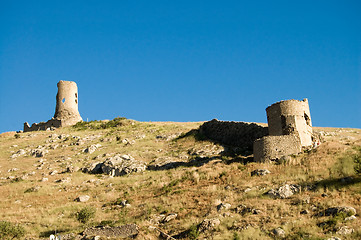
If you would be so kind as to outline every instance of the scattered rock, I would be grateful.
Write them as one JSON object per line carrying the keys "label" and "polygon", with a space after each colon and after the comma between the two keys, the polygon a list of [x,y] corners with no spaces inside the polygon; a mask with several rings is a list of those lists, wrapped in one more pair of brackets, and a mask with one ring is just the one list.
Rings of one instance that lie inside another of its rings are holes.
{"label": "scattered rock", "polygon": [[40,186],[35,186],[30,188],[29,187],[26,191],[25,189],[25,193],[36,192],[38,192],[40,190]]}
{"label": "scattered rock", "polygon": [[356,216],[352,215],[353,216],[347,217],[343,220],[347,221],[351,221],[356,220]]}
{"label": "scattered rock", "polygon": [[228,210],[231,206],[231,204],[227,203],[223,204],[225,203],[220,203],[217,207],[217,211],[219,212],[223,210]]}
{"label": "scattered rock", "polygon": [[247,207],[246,205],[240,204],[242,205],[237,206],[234,210],[236,213],[244,215],[248,213],[258,215],[256,214],[261,214],[262,212],[261,210],[250,207]]}
{"label": "scattered rock", "polygon": [[50,172],[49,175],[53,176],[54,175],[58,173],[58,171],[56,170],[54,170]]}
{"label": "scattered rock", "polygon": [[304,215],[309,213],[308,210],[303,210],[299,213],[301,214],[305,214]]}
{"label": "scattered rock", "polygon": [[71,182],[71,178],[68,177],[66,178],[55,180],[56,183],[67,183]]}
{"label": "scattered rock", "polygon": [[26,151],[23,149],[19,149],[17,152],[11,155],[11,158],[17,158],[18,157],[26,154]]}
{"label": "scattered rock", "polygon": [[116,155],[113,157],[111,157],[106,160],[101,166],[102,172],[109,175],[114,176],[120,176],[128,174],[134,172],[141,172],[146,170],[146,165],[142,162],[134,160],[134,158],[128,155]]}
{"label": "scattered rock", "polygon": [[271,172],[267,169],[258,169],[256,170],[255,170],[251,172],[251,176],[256,176],[254,175],[259,176],[263,176],[268,174]]}
{"label": "scattered rock", "polygon": [[340,238],[332,236],[333,237],[331,237],[326,240],[342,240]]}
{"label": "scattered rock", "polygon": [[278,237],[282,238],[285,237],[285,233],[286,234],[284,230],[281,228],[279,227],[275,229],[271,232],[277,237]]}
{"label": "scattered rock", "polygon": [[295,194],[296,193],[300,192],[301,188],[301,186],[293,184],[287,184],[283,186],[282,186],[278,189],[271,189],[271,190],[267,192],[267,194],[275,198],[279,198],[283,199],[288,198]]}
{"label": "scattered rock", "polygon": [[220,220],[217,218],[213,218],[211,219],[205,219],[199,224],[198,229],[200,232],[209,231],[215,229],[219,224],[220,226]]}
{"label": "scattered rock", "polygon": [[175,213],[171,213],[166,216],[164,218],[161,222],[164,223],[170,222],[171,221],[175,219],[175,217],[176,219],[178,215]]}
{"label": "scattered rock", "polygon": [[94,144],[96,145],[91,145],[83,150],[84,153],[88,153],[90,154],[92,153],[100,147],[102,146],[99,144]]}
{"label": "scattered rock", "polygon": [[38,157],[44,157],[45,154],[48,153],[48,150],[44,149],[40,146],[38,146],[38,149],[36,149],[32,150],[30,154],[33,156]]}
{"label": "scattered rock", "polygon": [[45,182],[48,181],[48,178],[43,178],[42,177],[41,182]]}
{"label": "scattered rock", "polygon": [[80,202],[87,202],[90,198],[90,196],[86,195],[82,195],[78,197],[75,199],[75,201]]}
{"label": "scattered rock", "polygon": [[342,235],[346,235],[350,234],[354,232],[354,229],[350,227],[346,226],[342,226],[338,228],[336,232],[336,234]]}

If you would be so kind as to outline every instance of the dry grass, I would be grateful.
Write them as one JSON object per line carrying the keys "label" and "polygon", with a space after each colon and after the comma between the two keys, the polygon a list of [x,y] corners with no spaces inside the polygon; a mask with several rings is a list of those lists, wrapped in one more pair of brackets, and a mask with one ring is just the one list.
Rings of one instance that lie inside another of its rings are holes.
{"label": "dry grass", "polygon": [[[174,140],[176,136],[197,128],[201,123],[142,122],[130,121],[126,124],[114,128],[77,130],[71,127],[49,132],[44,131],[28,133],[21,133],[19,138],[15,138],[13,133],[0,134],[0,162],[2,179],[0,181],[0,219],[20,224],[25,227],[28,239],[46,238],[52,231],[63,232],[81,232],[85,227],[99,224],[103,222],[119,225],[126,223],[135,223],[139,225],[145,238],[156,239],[156,232],[149,230],[149,226],[154,224],[151,220],[160,214],[177,213],[178,217],[174,221],[158,226],[170,235],[176,235],[207,218],[218,217],[222,224],[209,234],[210,239],[275,239],[271,233],[274,228],[281,227],[285,230],[289,239],[323,239],[336,234],[325,231],[317,225],[323,221],[327,221],[329,217],[315,217],[312,208],[320,210],[330,206],[352,206],[361,212],[361,190],[360,177],[354,175],[352,162],[348,156],[354,152],[353,147],[361,145],[361,129],[351,129],[315,128],[328,134],[323,144],[316,149],[294,157],[292,162],[279,165],[256,163],[245,163],[242,156],[222,156],[209,150],[223,147],[208,141],[200,141],[192,135]],[[176,161],[196,162],[202,159],[202,164],[186,164],[169,170],[149,171],[113,178],[108,176],[86,174],[81,172],[61,173],[70,165],[83,167],[90,163],[103,160],[102,154],[129,154],[138,160],[151,163],[160,158],[164,158]],[[287,199],[273,199],[265,196],[265,192],[285,183],[299,184],[303,186],[315,186],[313,190],[304,191]],[[42,169],[37,169],[40,164],[39,159],[27,154],[13,159],[9,157],[20,149],[34,149],[39,146],[59,144],[56,149],[51,149],[43,158]],[[85,206],[92,206],[97,209],[96,216],[92,222],[86,225],[77,222],[75,213]],[[359,227],[361,223],[358,216],[353,222],[341,223],[354,228],[356,232],[350,235],[342,236],[342,239],[357,239],[361,234]],[[241,204],[260,210],[259,214],[238,214],[231,210]],[[260,177],[251,176],[252,170],[268,168],[272,174]],[[88,146],[97,143],[103,145],[91,155],[81,151]],[[220,202],[232,204],[230,210],[218,212],[216,207]],[[74,202],[75,197],[86,194],[92,198],[86,203]],[[50,134],[64,134],[69,136],[49,143]],[[125,208],[115,204],[119,200],[129,200],[131,207]],[[89,139],[82,145],[73,145],[76,141],[72,136]],[[341,182],[340,178],[353,176],[352,182]],[[40,186],[39,190],[34,192],[26,192],[29,188]],[[70,178],[70,182],[57,183],[56,180]],[[120,140],[135,140],[134,144],[126,144]],[[52,170],[57,170],[59,174],[49,175]],[[207,150],[206,157],[198,150]],[[308,210],[309,214],[299,214],[303,210]],[[45,183],[40,180],[45,177],[49,179]],[[7,172],[11,168],[19,168],[15,171]],[[15,179],[8,179],[11,175]]]}

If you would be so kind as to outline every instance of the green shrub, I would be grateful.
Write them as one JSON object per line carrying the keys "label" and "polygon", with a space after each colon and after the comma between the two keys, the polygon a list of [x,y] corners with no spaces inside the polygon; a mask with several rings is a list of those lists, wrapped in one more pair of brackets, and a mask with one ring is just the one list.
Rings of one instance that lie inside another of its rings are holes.
{"label": "green shrub", "polygon": [[82,223],[87,223],[90,219],[95,217],[96,209],[93,207],[84,207],[84,208],[80,210],[77,214],[77,220]]}
{"label": "green shrub", "polygon": [[357,174],[361,174],[361,147],[358,147],[357,149],[356,147],[357,153],[353,155],[353,159],[355,164],[354,169]]}
{"label": "green shrub", "polygon": [[187,236],[189,239],[194,240],[198,239],[198,238],[200,234],[198,230],[198,226],[195,224],[191,226],[188,231]]}
{"label": "green shrub", "polygon": [[18,225],[5,221],[0,221],[0,239],[3,240],[22,238],[25,234],[25,230],[22,226]]}
{"label": "green shrub", "polygon": [[20,134],[18,133],[17,133],[13,136],[17,139],[20,138]]}

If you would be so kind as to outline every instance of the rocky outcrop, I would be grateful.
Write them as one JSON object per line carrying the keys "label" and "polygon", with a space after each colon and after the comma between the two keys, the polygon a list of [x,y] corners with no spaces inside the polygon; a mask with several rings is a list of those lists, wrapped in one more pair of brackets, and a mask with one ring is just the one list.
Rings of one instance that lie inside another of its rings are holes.
{"label": "rocky outcrop", "polygon": [[121,176],[135,172],[141,172],[146,170],[148,166],[144,163],[140,161],[135,160],[134,158],[129,155],[124,155],[116,154],[115,156],[107,158],[104,162],[101,162],[93,163],[89,166],[85,168],[83,168],[83,172],[88,173],[96,174],[103,173],[112,176]]}

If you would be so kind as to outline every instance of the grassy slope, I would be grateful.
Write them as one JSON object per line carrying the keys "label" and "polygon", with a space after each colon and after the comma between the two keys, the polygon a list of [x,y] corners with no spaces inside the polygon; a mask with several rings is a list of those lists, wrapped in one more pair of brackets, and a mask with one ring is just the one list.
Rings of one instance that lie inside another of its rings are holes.
{"label": "grassy slope", "polygon": [[[154,225],[151,219],[162,213],[178,213],[177,219],[158,227],[172,235],[182,232],[206,218],[218,217],[222,224],[211,234],[214,239],[265,239],[273,239],[271,232],[275,227],[281,227],[286,230],[288,239],[325,239],[329,236],[337,236],[326,228],[317,227],[317,224],[330,220],[330,217],[316,217],[312,214],[330,206],[353,206],[359,214],[361,210],[361,188],[360,177],[354,175],[351,155],[355,146],[361,146],[361,130],[353,129],[315,128],[316,131],[323,131],[330,134],[324,137],[326,141],[317,149],[296,156],[291,163],[280,165],[253,163],[244,163],[242,157],[232,156],[220,156],[209,149],[218,149],[223,147],[208,141],[200,141],[191,136],[168,141],[166,137],[187,132],[198,127],[202,123],[174,123],[140,122],[124,120],[124,125],[112,128],[76,130],[70,127],[48,132],[44,131],[19,134],[21,138],[15,138],[13,133],[0,134],[0,164],[1,168],[0,193],[0,219],[20,224],[25,227],[29,238],[47,237],[51,232],[81,232],[88,225],[96,225],[105,220],[116,225],[127,223],[136,223],[141,227],[142,237],[148,239],[156,239],[157,234],[148,227]],[[176,161],[189,161],[202,155],[201,150],[205,150],[206,160],[202,166],[187,165],[168,170],[150,171],[112,178],[107,176],[86,174],[81,172],[61,173],[70,165],[83,167],[90,163],[104,160],[103,154],[112,153],[128,154],[139,160],[150,163],[160,158]],[[269,189],[280,186],[285,183],[292,183],[304,185],[317,185],[315,189],[297,194],[288,199],[272,199],[264,195]],[[40,164],[39,159],[27,154],[14,159],[9,157],[19,149],[35,149],[38,145],[58,145],[57,149],[52,149],[42,158],[44,163],[42,169],[37,169]],[[221,202],[231,204],[233,208],[241,204],[262,210],[259,215],[248,214],[242,215],[229,210],[217,212],[216,207]],[[87,225],[83,225],[76,220],[75,213],[85,206],[94,206],[97,210],[95,219]],[[342,236],[342,239],[354,239],[361,238],[360,221],[359,217],[354,221],[345,223],[340,220],[336,221],[336,225],[347,225],[357,230],[352,235]],[[260,177],[251,177],[251,171],[266,167],[272,174]],[[82,153],[88,145],[100,143],[101,147],[91,154]],[[118,199],[128,200],[132,205],[128,208],[122,208],[113,204]],[[65,134],[69,136],[52,143],[48,142],[51,134]],[[74,202],[75,198],[83,193],[92,197],[85,203]],[[73,145],[77,141],[71,136],[88,137],[83,145]],[[26,189],[39,185],[39,191],[25,193]],[[353,181],[342,183],[340,179],[349,176],[353,176]],[[31,173],[22,180],[6,179],[10,176],[19,177]],[[69,177],[71,182],[58,183],[54,181]],[[123,143],[123,138],[136,141],[131,145]],[[310,210],[308,214],[299,214],[304,209]],[[52,170],[57,170],[59,174],[49,175]],[[49,179],[45,183],[40,180],[45,177]],[[19,170],[7,172],[14,167]],[[102,122],[93,123],[99,127]],[[159,134],[165,138],[156,138]],[[322,193],[328,194],[323,198]]]}

